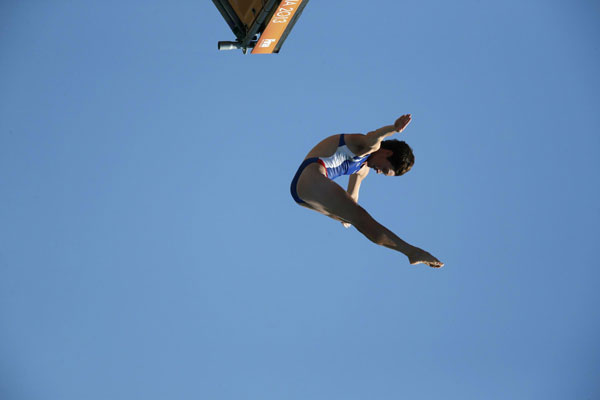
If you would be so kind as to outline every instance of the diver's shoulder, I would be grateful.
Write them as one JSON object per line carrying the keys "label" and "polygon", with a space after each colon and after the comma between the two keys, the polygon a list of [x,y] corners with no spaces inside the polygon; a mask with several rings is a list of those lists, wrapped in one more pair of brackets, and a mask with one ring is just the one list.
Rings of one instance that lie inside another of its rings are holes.
{"label": "diver's shoulder", "polygon": [[355,155],[359,156],[363,156],[371,153],[373,150],[369,145],[365,134],[345,134],[344,136],[345,142],[350,151],[352,151]]}

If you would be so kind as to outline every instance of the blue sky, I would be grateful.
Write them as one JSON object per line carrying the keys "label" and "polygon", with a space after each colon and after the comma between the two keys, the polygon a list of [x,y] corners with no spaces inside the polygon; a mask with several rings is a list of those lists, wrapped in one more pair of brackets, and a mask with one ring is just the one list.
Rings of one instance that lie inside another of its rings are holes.
{"label": "blue sky", "polygon": [[[384,1],[374,8],[359,2],[310,2],[278,56],[252,56],[216,50],[216,42],[234,37],[210,1],[154,2],[3,2],[0,6],[0,313],[0,398],[13,400],[30,399],[434,399],[591,399],[600,396],[599,264],[596,255],[600,219],[598,171],[600,85],[599,6],[594,1],[504,1],[500,2]],[[402,137],[415,149],[416,166],[401,179],[370,175],[362,185],[360,203],[378,220],[409,242],[428,250],[447,264],[442,270],[410,266],[404,256],[371,243],[356,231],[294,204],[288,184],[307,151],[326,135],[363,132],[388,124],[406,112],[414,118]]]}

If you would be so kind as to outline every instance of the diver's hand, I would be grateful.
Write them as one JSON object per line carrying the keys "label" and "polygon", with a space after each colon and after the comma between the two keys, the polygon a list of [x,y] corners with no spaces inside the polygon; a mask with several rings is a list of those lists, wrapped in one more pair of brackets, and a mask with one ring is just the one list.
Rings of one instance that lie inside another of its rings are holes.
{"label": "diver's hand", "polygon": [[400,117],[395,121],[394,126],[395,129],[398,133],[403,131],[410,122],[412,117],[411,118],[411,114],[405,114]]}
{"label": "diver's hand", "polygon": [[426,251],[416,247],[414,247],[407,255],[409,259],[410,264],[414,265],[417,264],[422,263],[434,268],[439,268],[444,266],[444,263],[443,263]]}
{"label": "diver's hand", "polygon": [[349,223],[345,222],[341,222],[344,227],[346,228],[350,228],[352,225]]}

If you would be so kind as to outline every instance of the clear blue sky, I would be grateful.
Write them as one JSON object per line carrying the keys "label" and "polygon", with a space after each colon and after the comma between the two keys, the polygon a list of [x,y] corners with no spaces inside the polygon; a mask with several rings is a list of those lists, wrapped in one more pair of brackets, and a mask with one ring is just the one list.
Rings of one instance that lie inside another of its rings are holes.
{"label": "clear blue sky", "polygon": [[[599,229],[600,7],[595,1],[383,1],[379,3],[311,1],[278,56],[252,56],[216,50],[217,41],[234,37],[211,1],[72,2],[5,1],[0,4],[0,393],[2,400],[220,399],[597,399],[600,395]],[[370,243],[361,234],[295,204],[289,194],[289,181],[308,150],[326,135],[367,131],[392,122],[406,112],[414,117],[403,137],[417,154],[415,168],[401,179],[370,175],[361,189],[361,204],[377,219],[411,243],[427,249],[447,264],[442,270],[410,266],[403,255]]]}

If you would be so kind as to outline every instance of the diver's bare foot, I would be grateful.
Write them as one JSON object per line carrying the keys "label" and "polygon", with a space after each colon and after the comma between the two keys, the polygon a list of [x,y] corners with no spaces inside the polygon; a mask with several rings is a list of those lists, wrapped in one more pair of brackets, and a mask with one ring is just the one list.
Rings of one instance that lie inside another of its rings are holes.
{"label": "diver's bare foot", "polygon": [[421,263],[425,264],[433,268],[440,268],[444,266],[444,263],[443,263],[426,251],[416,247],[415,247],[408,256],[410,264],[413,265]]}

